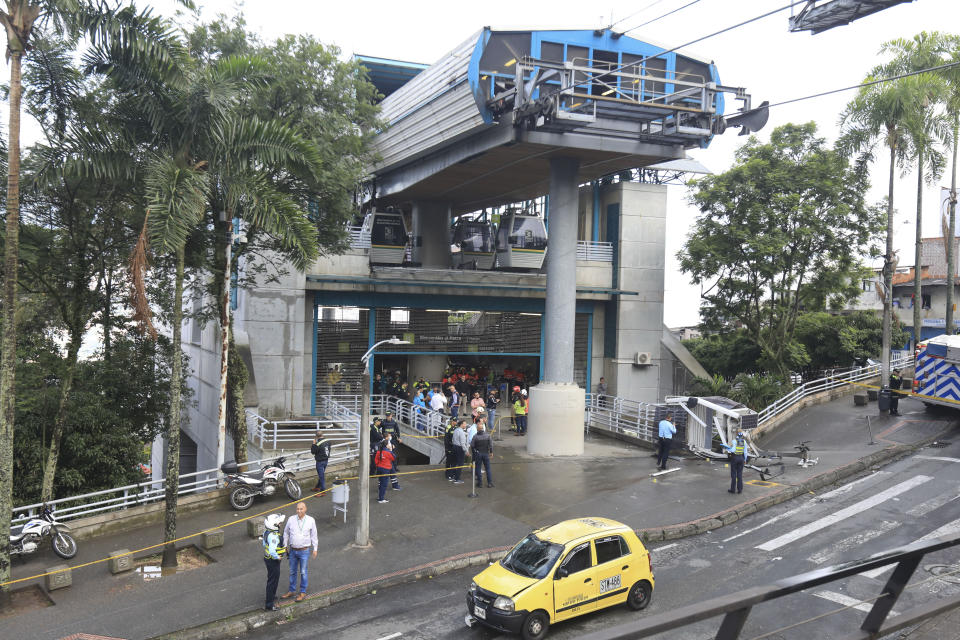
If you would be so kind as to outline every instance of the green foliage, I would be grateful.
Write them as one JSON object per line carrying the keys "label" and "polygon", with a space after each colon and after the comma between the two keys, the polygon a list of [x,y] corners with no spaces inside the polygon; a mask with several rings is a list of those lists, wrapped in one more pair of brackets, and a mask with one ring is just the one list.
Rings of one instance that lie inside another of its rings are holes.
{"label": "green foliage", "polygon": [[[102,352],[88,360],[81,361],[68,408],[66,432],[62,439],[55,483],[55,499],[137,482],[145,477],[139,466],[150,462],[148,445],[163,428],[169,401],[169,363],[172,356],[169,340],[161,336],[157,342],[137,337],[125,336],[113,342],[110,360],[104,359]],[[60,374],[66,363],[49,331],[39,330],[22,335],[19,343],[20,359],[17,374],[21,384],[18,395],[14,469],[17,480],[14,484],[14,504],[29,504],[39,499],[43,470],[45,448],[58,407]]]}
{"label": "green foliage", "polygon": [[[821,312],[804,314],[798,317],[796,335],[797,340],[802,343],[810,358],[809,367],[814,370],[853,366],[865,362],[867,358],[879,359],[881,351],[882,319],[876,312],[860,311],[845,315],[833,315]],[[902,324],[896,321],[892,326],[891,345],[904,345],[909,337]]]}
{"label": "green foliage", "polygon": [[705,397],[714,396],[729,397],[732,391],[732,385],[723,377],[716,373],[712,378],[694,377],[687,394],[693,396]]}
{"label": "green foliage", "polygon": [[707,371],[725,378],[732,378],[743,372],[753,372],[758,370],[762,350],[745,330],[736,330],[725,333],[711,334],[704,337],[683,341],[684,345],[697,360]]}
{"label": "green foliage", "polygon": [[774,375],[752,374],[740,374],[734,380],[731,398],[756,411],[760,411],[788,393],[793,388],[787,381]]}
{"label": "green foliage", "polygon": [[804,125],[785,125],[773,130],[769,144],[752,137],[737,151],[735,167],[722,174],[707,177],[695,182],[691,200],[701,213],[678,257],[683,271],[696,283],[706,285],[701,310],[706,328],[720,331],[742,326],[761,350],[761,366],[782,375],[805,359],[792,338],[797,315],[803,310],[814,310],[856,299],[860,266],[858,256],[875,241],[880,224],[873,212],[864,205],[865,180],[848,166],[845,158],[816,136],[816,126],[812,122]]}

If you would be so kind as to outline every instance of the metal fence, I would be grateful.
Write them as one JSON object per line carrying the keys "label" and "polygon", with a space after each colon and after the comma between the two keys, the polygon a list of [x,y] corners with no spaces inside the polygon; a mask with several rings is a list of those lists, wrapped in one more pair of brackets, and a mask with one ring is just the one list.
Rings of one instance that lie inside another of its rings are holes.
{"label": "metal fence", "polygon": [[[586,397],[585,418],[585,429],[598,428],[608,431],[632,436],[651,443],[655,442],[657,433],[655,419],[657,405],[614,396],[601,396],[587,393]],[[806,398],[819,393],[878,376],[880,372],[880,364],[875,364],[803,383],[784,396],[758,412],[758,426],[788,410]],[[891,367],[907,368],[913,364],[913,353],[908,351],[894,351],[891,360]]]}
{"label": "metal fence", "polygon": [[605,262],[613,262],[613,244],[610,242],[578,241],[577,248],[576,259],[581,260]]}
{"label": "metal fence", "polygon": [[[739,639],[752,607],[775,600],[779,606],[784,606],[780,598],[857,575],[867,571],[894,565],[892,574],[878,595],[864,599],[859,603],[870,607],[863,621],[845,637],[851,639],[867,639],[885,637],[960,606],[960,597],[954,594],[896,613],[891,611],[904,591],[941,578],[935,576],[914,584],[908,584],[925,555],[960,544],[960,536],[955,535],[914,543],[861,560],[816,570],[679,608],[673,608],[663,613],[581,636],[581,640],[622,640],[644,638],[686,627],[705,620],[722,617],[718,622],[716,634],[708,634],[718,640],[734,640]],[[783,628],[764,633],[758,637],[786,637],[783,633],[791,629],[796,635],[791,637],[826,637],[816,629],[797,631],[802,623],[785,623]],[[844,606],[829,613],[843,613],[848,616],[852,610],[850,606]],[[825,616],[821,614],[810,617],[806,622],[811,623]],[[752,632],[749,637],[757,637],[757,630]]]}
{"label": "metal fence", "polygon": [[433,437],[443,437],[447,416],[440,412],[427,408],[419,408],[407,401],[388,395],[372,395],[371,400],[371,413],[384,414],[388,410],[393,412],[397,421]]}
{"label": "metal fence", "polygon": [[350,246],[354,249],[369,249],[371,246],[371,235],[369,230],[364,230],[363,226],[349,226],[348,231],[350,238]]}
{"label": "metal fence", "polygon": [[[285,468],[292,472],[315,469],[315,461],[308,448],[318,425],[341,424],[339,428],[326,429],[326,434],[335,441],[331,448],[330,465],[357,458],[359,416],[348,407],[341,405],[333,399],[327,398],[324,407],[339,418],[335,420],[326,416],[322,419],[307,421],[270,421],[248,410],[247,421],[251,441],[277,446],[307,443],[307,448],[278,454],[269,457],[240,464],[241,468],[255,469],[273,462],[282,454],[286,457]],[[64,521],[107,512],[122,510],[164,500],[166,479],[160,478],[60,499],[46,503],[54,508],[58,520]],[[185,495],[214,490],[219,486],[220,469],[211,468],[179,476],[178,495]],[[13,524],[24,522],[38,513],[43,503],[38,503],[13,508]],[[298,425],[310,425],[304,429]]]}

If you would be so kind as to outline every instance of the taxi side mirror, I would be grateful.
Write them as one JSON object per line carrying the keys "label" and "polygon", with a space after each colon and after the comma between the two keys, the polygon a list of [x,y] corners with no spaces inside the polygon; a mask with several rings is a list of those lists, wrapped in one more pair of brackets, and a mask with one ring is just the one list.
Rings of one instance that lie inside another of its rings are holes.
{"label": "taxi side mirror", "polygon": [[562,567],[558,569],[557,574],[558,578],[565,578],[569,576],[569,571],[566,567]]}

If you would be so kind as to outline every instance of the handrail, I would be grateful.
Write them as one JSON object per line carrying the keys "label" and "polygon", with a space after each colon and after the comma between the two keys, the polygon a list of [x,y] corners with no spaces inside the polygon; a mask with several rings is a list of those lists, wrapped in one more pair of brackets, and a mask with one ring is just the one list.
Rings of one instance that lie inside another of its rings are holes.
{"label": "handrail", "polygon": [[613,242],[589,241],[584,241],[580,240],[577,243],[576,259],[586,261],[613,262]]}
{"label": "handrail", "polygon": [[[326,397],[323,404],[332,417],[314,420],[292,420],[270,421],[247,409],[247,418],[250,440],[263,442],[269,437],[272,444],[278,444],[311,441],[316,429],[279,429],[284,425],[307,424],[311,425],[340,423],[347,426],[325,430],[335,442],[331,447],[330,463],[334,464],[356,459],[359,447],[358,434],[360,418],[350,407]],[[69,520],[105,512],[122,510],[152,502],[163,501],[165,494],[165,479],[161,478],[49,501],[48,505],[55,507],[58,520]],[[212,468],[180,475],[178,481],[178,495],[197,493],[214,490],[219,487],[220,468]],[[285,469],[292,472],[313,469],[315,461],[309,449],[287,452],[281,451],[270,457],[238,464],[242,468],[272,462],[282,455],[286,457]],[[13,508],[12,524],[17,524],[35,516],[44,503],[37,503]],[[355,404],[359,408],[359,398]]]}
{"label": "handrail", "polygon": [[371,400],[371,405],[378,413],[383,414],[388,410],[392,411],[400,423],[424,433],[429,436],[439,438],[443,436],[447,416],[440,412],[427,408],[419,410],[419,416],[415,418],[418,414],[416,405],[391,395],[372,395]]}
{"label": "handrail", "polygon": [[[893,572],[877,597],[865,600],[874,602],[859,628],[847,637],[855,640],[883,637],[949,610],[960,606],[960,596],[954,596],[902,611],[888,624],[887,618],[921,561],[928,554],[960,544],[960,534],[917,542],[874,555],[861,560],[819,569],[786,578],[767,585],[754,587],[671,610],[646,618],[581,636],[581,640],[624,640],[642,638],[681,628],[722,615],[715,638],[719,640],[735,640],[739,638],[743,625],[754,606],[859,574],[869,570],[894,565]],[[849,615],[850,609],[845,607],[836,611]]]}

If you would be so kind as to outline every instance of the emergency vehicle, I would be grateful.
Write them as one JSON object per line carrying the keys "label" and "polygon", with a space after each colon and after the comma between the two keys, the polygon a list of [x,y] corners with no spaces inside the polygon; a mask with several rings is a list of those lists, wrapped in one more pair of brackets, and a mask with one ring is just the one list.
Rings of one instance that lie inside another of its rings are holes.
{"label": "emergency vehicle", "polygon": [[588,517],[565,521],[530,533],[499,561],[473,578],[466,597],[467,610],[466,623],[471,627],[477,622],[502,632],[520,633],[525,640],[541,640],[546,634],[551,624],[619,604],[625,604],[632,610],[643,610],[650,602],[654,586],[654,577],[649,553],[630,527],[606,518]]}
{"label": "emergency vehicle", "polygon": [[915,351],[915,370],[912,389],[927,406],[939,405],[960,408],[960,335],[940,335],[919,343]]}

